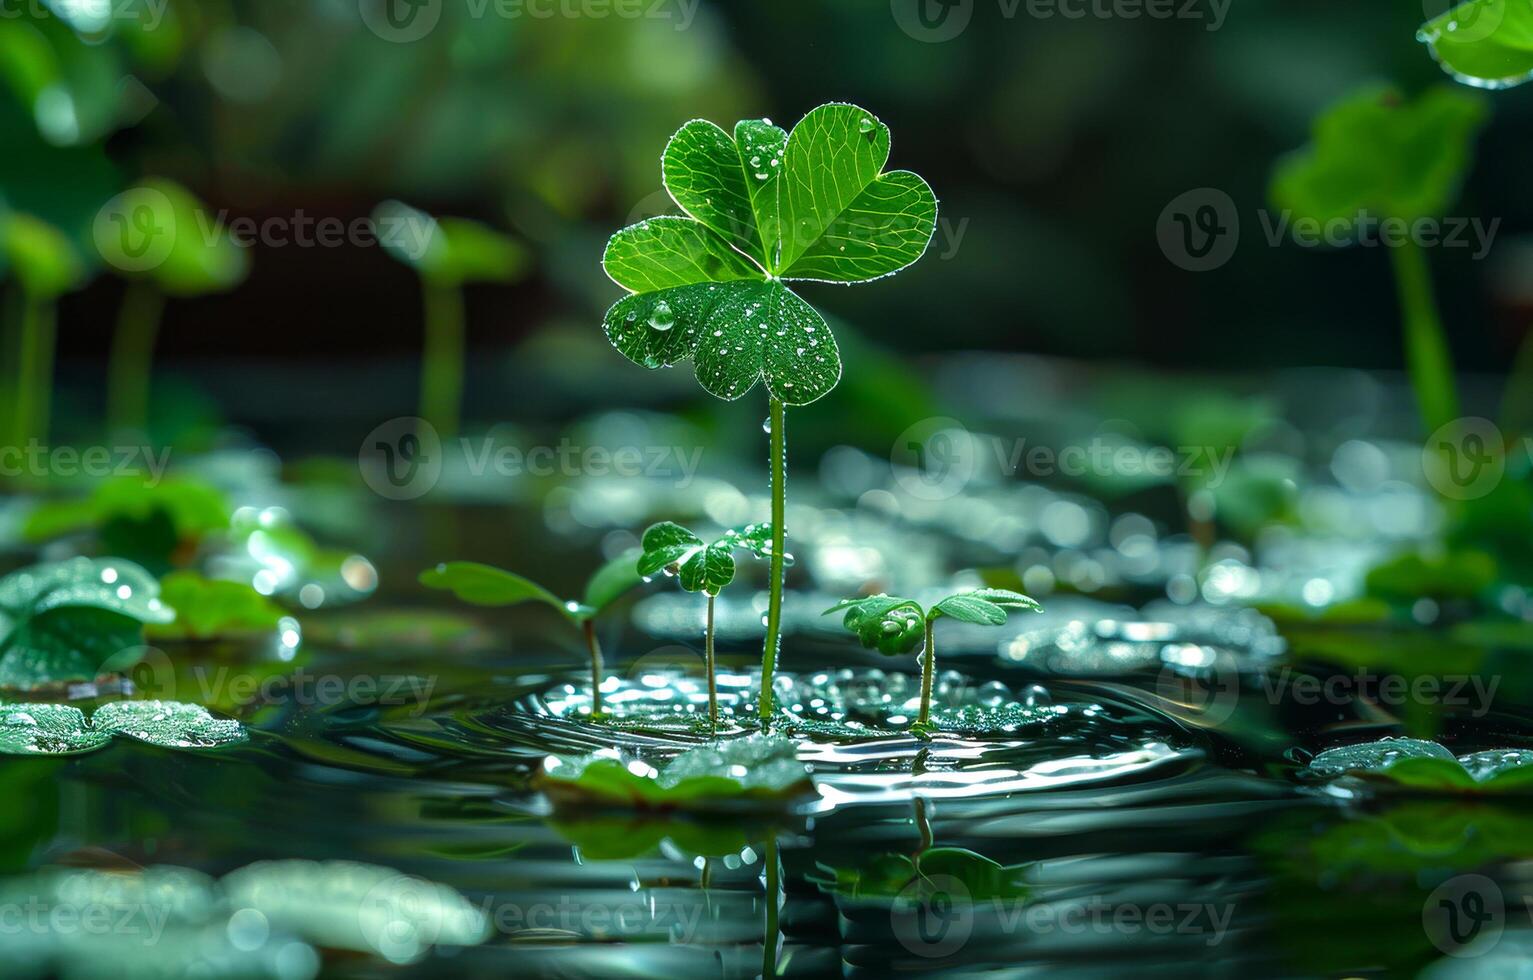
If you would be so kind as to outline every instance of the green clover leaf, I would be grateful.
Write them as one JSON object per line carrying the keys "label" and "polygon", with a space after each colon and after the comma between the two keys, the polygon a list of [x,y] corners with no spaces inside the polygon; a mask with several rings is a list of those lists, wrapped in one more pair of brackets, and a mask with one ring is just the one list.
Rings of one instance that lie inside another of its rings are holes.
{"label": "green clover leaf", "polygon": [[1426,44],[1443,69],[1459,81],[1478,87],[1496,89],[1522,84],[1533,77],[1533,5],[1517,0],[1470,0],[1429,21],[1418,30],[1417,39]]}
{"label": "green clover leaf", "polygon": [[665,148],[662,167],[665,186],[686,215],[654,218],[617,232],[608,243],[603,263],[608,276],[631,293],[608,310],[603,325],[612,344],[629,359],[649,368],[669,367],[691,357],[699,383],[714,396],[733,401],[763,382],[774,398],[788,405],[809,404],[833,389],[841,376],[839,348],[821,315],[785,285],[785,281],[864,282],[896,273],[922,257],[935,229],[937,199],[922,178],[908,171],[882,172],[890,151],[889,129],[863,109],[839,102],[814,109],[789,134],[765,120],[742,120],[731,135],[709,121],[695,120],[684,125]]}
{"label": "green clover leaf", "polygon": [[1326,222],[1338,219],[1351,220],[1366,210],[1378,216],[1408,220],[1440,216],[1451,206],[1470,159],[1471,144],[1487,113],[1480,96],[1441,86],[1408,103],[1392,88],[1368,88],[1338,103],[1316,119],[1311,145],[1282,161],[1274,171],[1270,193],[1275,204],[1301,217]]}
{"label": "green clover leaf", "polygon": [[672,522],[662,522],[649,527],[643,535],[642,550],[635,567],[640,575],[651,576],[669,569],[675,573],[681,587],[687,592],[701,592],[715,597],[734,580],[737,564],[732,553],[738,548],[749,550],[757,557],[765,557],[770,548],[771,526],[767,524],[753,524],[730,530],[713,542],[707,543],[692,531]]}

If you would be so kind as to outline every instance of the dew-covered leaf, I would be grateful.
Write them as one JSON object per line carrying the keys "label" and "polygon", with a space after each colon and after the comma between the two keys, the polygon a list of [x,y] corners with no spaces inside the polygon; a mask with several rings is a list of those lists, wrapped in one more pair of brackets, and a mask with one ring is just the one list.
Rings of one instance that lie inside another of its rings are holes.
{"label": "dew-covered leaf", "polygon": [[692,531],[674,522],[661,522],[647,528],[642,537],[642,554],[637,563],[637,573],[646,576],[657,574],[667,567],[679,564],[704,546],[703,540]]}
{"label": "dew-covered leaf", "polygon": [[1425,23],[1417,34],[1418,39],[1429,46],[1433,56],[1444,70],[1461,82],[1478,87],[1496,89],[1521,84],[1533,77],[1533,6],[1521,0],[1470,0],[1455,7]]}
{"label": "dew-covered leaf", "polygon": [[1402,760],[1422,758],[1454,761],[1453,753],[1438,743],[1408,738],[1396,738],[1333,748],[1320,752],[1307,766],[1311,773],[1322,776],[1332,776],[1355,771],[1381,771]]}
{"label": "dew-covered leaf", "polygon": [[682,588],[692,592],[700,591],[715,596],[734,580],[736,568],[731,545],[725,538],[695,552],[680,566],[679,581]]}
{"label": "dew-covered leaf", "polygon": [[0,704],[0,753],[16,755],[33,754],[59,755],[88,752],[99,748],[111,741],[110,733],[92,731],[80,710],[71,706],[52,704]]}
{"label": "dew-covered leaf", "polygon": [[764,382],[771,395],[789,405],[807,405],[831,391],[840,379],[842,364],[836,342],[822,316],[780,281],[747,283],[724,293],[704,324],[694,357],[697,380],[709,393],[726,400],[738,399],[752,389],[758,380]]}
{"label": "dew-covered leaf", "polygon": [[430,588],[451,591],[460,599],[474,605],[492,607],[509,606],[528,601],[542,602],[568,614],[567,604],[548,590],[527,578],[495,567],[473,562],[451,562],[441,564],[421,574],[420,583]]}
{"label": "dew-covered leaf", "polygon": [[972,597],[983,600],[1008,609],[1017,609],[1027,611],[1042,612],[1042,605],[1027,595],[1010,590],[989,588],[973,591],[966,594]]}
{"label": "dew-covered leaf", "polygon": [[780,160],[770,162],[762,158],[759,151],[752,153],[758,164],[747,173],[748,161],[742,147],[722,128],[707,120],[693,120],[682,126],[666,146],[662,160],[663,181],[672,198],[691,216],[711,230],[724,242],[753,259],[764,269],[769,262],[758,225],[753,200],[756,185],[780,172]]}
{"label": "dew-covered leaf", "polygon": [[769,559],[772,547],[773,527],[769,522],[748,523],[727,533],[733,539],[736,547],[747,549],[757,558]]}
{"label": "dew-covered leaf", "polygon": [[948,597],[937,603],[932,610],[932,616],[943,615],[963,622],[981,625],[1003,625],[1007,618],[1006,610],[996,604],[969,594],[961,594]]}
{"label": "dew-covered leaf", "polygon": [[1274,172],[1269,193],[1276,207],[1288,211],[1292,219],[1307,218],[1321,222],[1356,221],[1363,213],[1406,220],[1440,216],[1451,206],[1470,159],[1472,142],[1487,114],[1482,99],[1476,94],[1445,86],[1428,90],[1412,103],[1391,88],[1367,88],[1341,101],[1316,119],[1310,145],[1280,162]]}
{"label": "dew-covered leaf", "polygon": [[75,559],[27,568],[0,579],[0,688],[27,689],[65,681],[94,679],[105,666],[120,671],[137,661],[132,652],[143,645],[143,625],[170,623],[175,612],[159,600],[159,584],[139,565],[116,559]]}
{"label": "dew-covered leaf", "polygon": [[779,194],[782,227],[780,249],[771,266],[775,272],[787,278],[848,282],[864,281],[893,273],[921,258],[934,232],[937,207],[934,194],[921,178],[907,171],[880,174],[889,156],[891,139],[888,127],[857,105],[839,104],[822,105],[808,113],[791,131],[783,156],[783,176]]}
{"label": "dew-covered leaf", "polygon": [[681,286],[762,278],[762,272],[700,221],[685,216],[660,216],[623,229],[612,236],[605,250],[603,266],[612,281],[634,293],[649,293]]}
{"label": "dew-covered leaf", "polygon": [[843,625],[857,635],[863,647],[873,649],[890,656],[908,654],[923,640],[925,633],[924,610],[914,600],[881,594],[860,599],[844,600],[827,610],[825,614],[845,610]]}
{"label": "dew-covered leaf", "polygon": [[96,710],[91,720],[92,727],[99,732],[122,735],[160,747],[209,749],[241,743],[249,739],[244,728],[238,721],[214,718],[203,706],[178,702],[156,701],[120,701],[106,703]]}
{"label": "dew-covered leaf", "polygon": [[611,749],[578,758],[551,757],[546,760],[538,784],[556,803],[599,804],[648,809],[658,808],[705,811],[778,809],[813,790],[809,768],[797,758],[797,746],[791,739],[754,735],[692,749],[657,767],[641,759],[626,757]]}

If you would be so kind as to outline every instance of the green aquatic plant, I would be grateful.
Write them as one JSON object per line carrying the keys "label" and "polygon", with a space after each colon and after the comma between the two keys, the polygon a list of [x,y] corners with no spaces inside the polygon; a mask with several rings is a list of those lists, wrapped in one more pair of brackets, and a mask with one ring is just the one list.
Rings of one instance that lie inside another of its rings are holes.
{"label": "green aquatic plant", "polygon": [[102,551],[121,556],[162,575],[194,552],[209,536],[229,529],[232,512],[226,496],[221,489],[194,477],[175,476],[154,480],[139,476],[125,476],[100,482],[87,496],[50,500],[39,504],[28,513],[22,532],[28,542],[41,543],[76,534],[90,534]]}
{"label": "green aquatic plant", "polygon": [[105,673],[123,673],[141,658],[146,624],[167,624],[175,619],[175,611],[160,600],[158,583],[148,572],[133,563],[117,559],[75,559],[30,567],[0,578],[0,688],[28,690],[69,681],[90,681]]}
{"label": "green aquatic plant", "polygon": [[1403,235],[1381,236],[1393,263],[1402,314],[1406,362],[1426,432],[1431,432],[1459,417],[1459,402],[1450,353],[1435,300],[1428,263],[1413,224],[1442,217],[1457,197],[1462,178],[1470,163],[1472,143],[1487,115],[1482,99],[1474,94],[1447,87],[1433,88],[1411,102],[1393,88],[1368,86],[1326,110],[1314,122],[1311,145],[1279,162],[1271,179],[1270,198],[1290,222],[1306,221],[1318,229],[1344,228],[1351,237],[1361,235],[1368,220],[1406,224]]}
{"label": "green aquatic plant", "polygon": [[146,627],[146,636],[156,642],[177,641],[207,641],[270,633],[278,629],[287,615],[283,609],[247,582],[211,580],[194,571],[183,570],[172,573],[161,580],[161,600],[177,611],[176,620],[166,624],[151,624]]}
{"label": "green aquatic plant", "polygon": [[1519,0],[1472,0],[1457,5],[1422,25],[1416,39],[1426,44],[1442,68],[1459,81],[1476,87],[1498,89],[1521,84],[1533,78],[1533,6]]}
{"label": "green aquatic plant", "polygon": [[548,757],[536,783],[557,805],[625,807],[642,810],[728,812],[732,813],[778,811],[814,791],[809,767],[797,759],[797,746],[791,739],[757,734],[691,749],[658,766],[608,750],[577,758]]}
{"label": "green aquatic plant", "polygon": [[1455,758],[1447,748],[1435,742],[1406,738],[1393,738],[1373,742],[1339,747],[1320,752],[1308,765],[1309,774],[1319,777],[1355,776],[1403,789],[1427,793],[1466,794],[1526,794],[1533,790],[1533,750],[1512,748],[1484,750]]}
{"label": "green aquatic plant", "polygon": [[771,495],[770,592],[763,657],[759,715],[765,728],[772,720],[773,676],[780,638],[785,539],[786,407],[810,404],[834,389],[842,373],[840,353],[824,318],[786,284],[793,281],[858,283],[893,275],[922,257],[936,228],[937,201],[928,184],[912,171],[883,171],[890,152],[890,130],[865,109],[838,102],[813,109],[789,133],[765,119],[739,121],[732,134],[705,119],[688,122],[673,135],[662,156],[663,185],[685,215],[652,218],[617,232],[607,244],[602,265],[610,278],[630,293],[611,307],[603,318],[607,338],[628,359],[653,370],[692,359],[697,380],[708,393],[727,401],[743,397],[760,382],[767,391]]}
{"label": "green aquatic plant", "polygon": [[0,444],[25,448],[33,438],[46,443],[50,429],[57,327],[56,305],[59,298],[84,284],[87,271],[74,245],[62,231],[29,214],[0,211],[0,251],[4,256],[4,266],[15,285],[17,319],[13,353],[7,357],[15,363],[6,386],[10,401],[3,409],[10,425],[0,431]]}
{"label": "green aquatic plant", "polygon": [[113,701],[98,707],[88,721],[78,708],[53,703],[0,705],[0,754],[25,755],[67,755],[99,750],[118,735],[163,748],[186,749],[212,749],[246,742],[249,736],[240,722],[215,718],[201,705],[163,701]]}
{"label": "green aquatic plant", "polygon": [[415,270],[421,279],[424,299],[425,343],[420,390],[419,416],[432,424],[444,439],[454,438],[459,430],[464,387],[466,328],[463,288],[470,283],[509,283],[523,277],[530,263],[527,251],[518,242],[478,222],[457,218],[435,218],[398,201],[386,201],[377,208],[374,217],[381,245],[389,254]]}
{"label": "green aquatic plant", "polygon": [[945,616],[968,624],[1003,626],[1012,610],[1041,612],[1040,604],[1024,594],[1002,589],[980,589],[949,596],[926,610],[915,600],[881,594],[869,597],[842,600],[824,613],[845,612],[844,625],[858,636],[863,647],[891,656],[907,655],[922,645],[922,674],[919,715],[911,730],[921,736],[932,732],[931,707],[935,657],[934,627],[937,620]]}
{"label": "green aquatic plant", "polygon": [[453,562],[440,564],[420,575],[420,582],[430,588],[451,591],[461,600],[477,606],[504,607],[530,601],[545,604],[559,611],[571,624],[580,629],[589,652],[592,676],[592,715],[598,717],[603,715],[601,688],[603,677],[603,653],[595,631],[595,617],[644,580],[637,570],[638,549],[631,549],[602,565],[587,581],[582,600],[562,599],[546,588],[522,576],[487,565],[471,562]]}
{"label": "green aquatic plant", "polygon": [[662,573],[675,576],[681,587],[688,592],[702,592],[706,597],[705,638],[705,667],[707,678],[710,730],[717,731],[718,715],[715,649],[714,645],[715,597],[733,581],[737,571],[733,551],[743,548],[760,557],[768,557],[772,536],[771,525],[753,524],[729,531],[709,544],[687,528],[672,522],[662,522],[647,528],[642,539],[642,552],[637,561],[637,573],[646,577]]}
{"label": "green aquatic plant", "polygon": [[246,250],[192,193],[173,181],[156,178],[144,180],[121,195],[107,215],[119,219],[120,228],[103,227],[94,238],[105,262],[129,280],[120,311],[109,361],[107,398],[109,430],[115,434],[141,434],[147,432],[153,355],[167,298],[188,298],[227,291],[245,280],[249,266]]}

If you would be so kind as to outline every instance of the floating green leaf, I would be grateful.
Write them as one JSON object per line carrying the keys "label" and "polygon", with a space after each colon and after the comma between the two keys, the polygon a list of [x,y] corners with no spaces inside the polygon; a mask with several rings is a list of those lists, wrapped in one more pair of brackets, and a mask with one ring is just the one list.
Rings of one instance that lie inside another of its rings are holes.
{"label": "floating green leaf", "polygon": [[936,197],[921,178],[907,171],[882,172],[891,148],[888,128],[856,105],[830,104],[811,111],[789,135],[766,120],[739,122],[733,136],[708,121],[695,120],[678,129],[663,154],[663,178],[668,191],[688,215],[654,218],[617,232],[607,246],[603,264],[610,278],[632,294],[610,308],[603,322],[609,339],[629,359],[654,369],[692,358],[699,383],[714,396],[735,400],[763,381],[774,399],[790,405],[808,404],[830,391],[840,379],[841,363],[835,341],[822,316],[784,285],[784,281],[863,282],[895,273],[919,259],[931,240],[936,220]]}
{"label": "floating green leaf", "polygon": [[1533,789],[1533,750],[1521,749],[1486,750],[1455,758],[1450,751],[1438,743],[1406,738],[1397,738],[1330,749],[1320,753],[1309,764],[1308,771],[1317,776],[1355,775],[1384,781],[1403,788],[1426,792],[1485,794],[1526,793]]}
{"label": "floating green leaf", "polygon": [[175,611],[160,601],[158,583],[141,567],[122,560],[79,558],[20,570],[0,580],[0,688],[29,689],[52,683],[94,679],[106,668],[121,672],[136,663],[145,625],[170,623]]}
{"label": "floating green leaf", "polygon": [[145,634],[156,640],[205,640],[275,630],[286,614],[283,609],[245,582],[210,580],[193,571],[181,571],[167,576],[161,583],[161,599],[177,612],[173,623],[149,625]]}
{"label": "floating green leaf", "polygon": [[188,749],[210,749],[241,743],[249,738],[238,722],[214,718],[199,705],[159,701],[109,702],[96,710],[89,722],[79,708],[54,704],[9,704],[0,706],[0,753],[17,755],[30,754],[75,754],[102,748],[117,734],[165,748]]}
{"label": "floating green leaf", "polygon": [[626,757],[612,749],[577,758],[550,757],[546,762],[538,784],[557,803],[616,805],[638,809],[719,810],[778,809],[813,791],[809,768],[798,760],[796,744],[790,739],[753,735],[689,750],[657,768],[644,760]]}
{"label": "floating green leaf", "polygon": [[1316,119],[1310,146],[1284,160],[1275,169],[1270,191],[1273,203],[1299,217],[1325,222],[1336,220],[1355,221],[1365,211],[1379,218],[1416,219],[1441,216],[1452,204],[1470,159],[1471,144],[1487,114],[1480,96],[1448,87],[1433,88],[1410,103],[1394,88],[1366,88],[1337,104]]}
{"label": "floating green leaf", "polygon": [[912,857],[895,853],[877,854],[857,866],[838,868],[819,863],[820,875],[813,879],[823,891],[851,900],[882,904],[899,900],[928,903],[941,895],[962,906],[974,902],[1024,899],[1031,890],[1026,882],[1027,865],[1004,866],[974,851],[949,847],[933,847]]}
{"label": "floating green leaf", "polygon": [[1433,56],[1444,70],[1461,82],[1478,87],[1496,89],[1522,84],[1533,77],[1533,6],[1519,0],[1470,0],[1425,23],[1418,32],[1417,39],[1428,45]]}

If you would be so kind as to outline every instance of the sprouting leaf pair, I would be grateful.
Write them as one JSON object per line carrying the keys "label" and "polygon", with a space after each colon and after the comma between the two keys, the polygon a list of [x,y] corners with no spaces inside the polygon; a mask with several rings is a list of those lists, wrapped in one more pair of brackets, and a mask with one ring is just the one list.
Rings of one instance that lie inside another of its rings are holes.
{"label": "sprouting leaf pair", "polygon": [[787,405],[807,405],[832,390],[841,376],[837,345],[822,316],[786,286],[786,281],[863,282],[893,274],[921,258],[933,235],[937,210],[935,195],[923,179],[909,171],[882,172],[890,151],[890,130],[870,113],[854,105],[835,103],[812,109],[789,134],[767,120],[741,120],[731,134],[707,120],[689,121],[672,137],[663,154],[664,185],[686,215],[656,217],[619,231],[608,243],[603,262],[608,276],[631,293],[608,311],[603,322],[609,339],[629,360],[654,369],[692,358],[701,387],[721,399],[736,400],[762,381],[773,398]]}
{"label": "sprouting leaf pair", "polygon": [[827,610],[825,614],[845,610],[844,625],[857,635],[863,646],[891,656],[909,654],[921,642],[927,625],[944,616],[963,622],[981,625],[1004,625],[1011,610],[1040,611],[1041,607],[1036,601],[1020,593],[999,589],[983,589],[952,595],[938,602],[928,612],[915,600],[881,594],[865,598],[844,600]]}
{"label": "sprouting leaf pair", "polygon": [[751,524],[727,531],[721,538],[709,543],[687,528],[672,522],[662,522],[647,528],[642,539],[642,551],[637,562],[637,572],[645,577],[668,571],[675,574],[681,587],[688,592],[701,592],[714,597],[733,581],[737,570],[733,552],[744,548],[760,559],[770,555],[772,529],[770,524]]}

